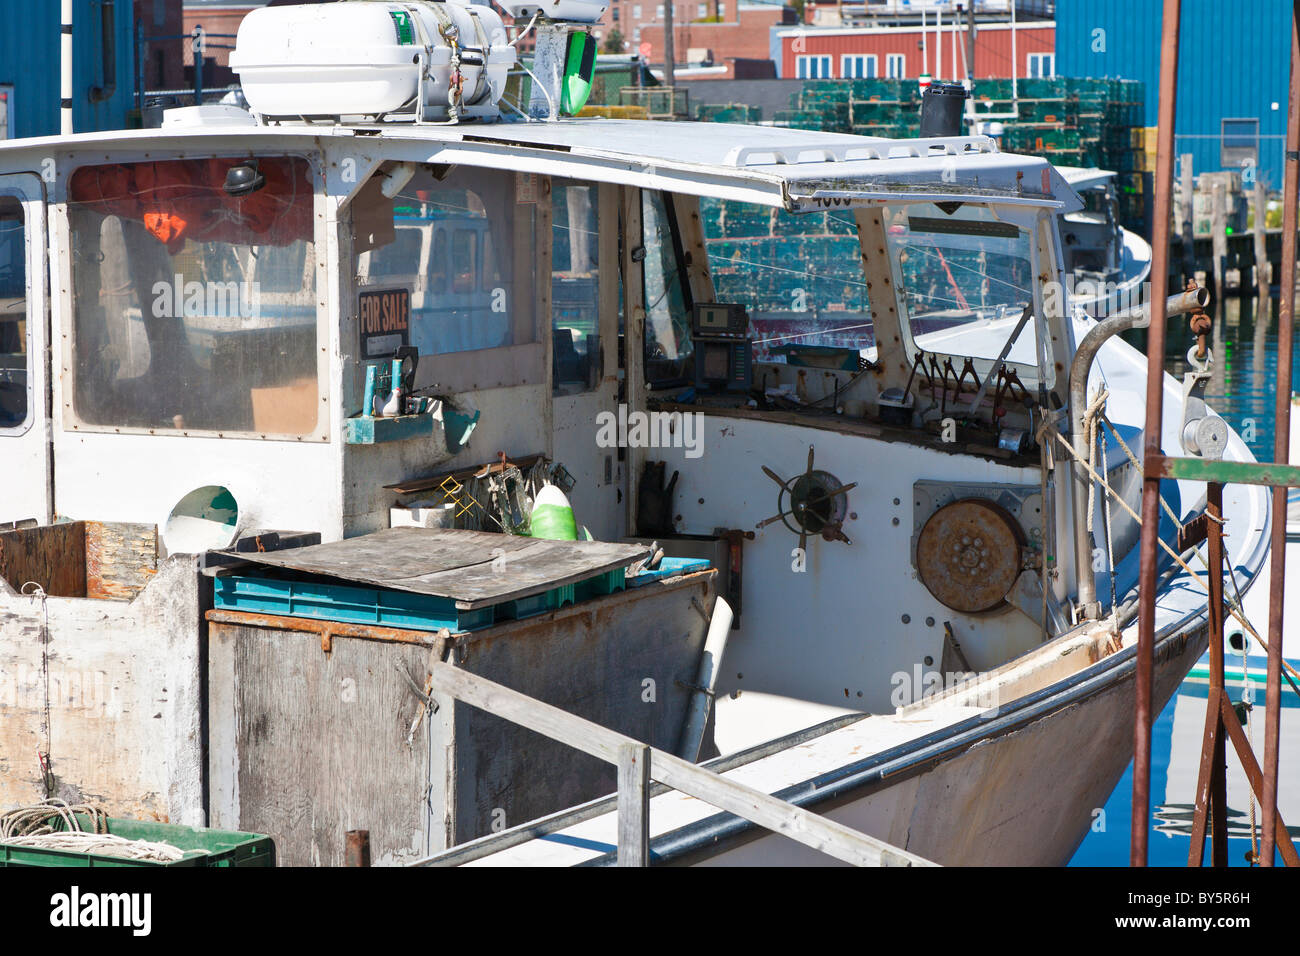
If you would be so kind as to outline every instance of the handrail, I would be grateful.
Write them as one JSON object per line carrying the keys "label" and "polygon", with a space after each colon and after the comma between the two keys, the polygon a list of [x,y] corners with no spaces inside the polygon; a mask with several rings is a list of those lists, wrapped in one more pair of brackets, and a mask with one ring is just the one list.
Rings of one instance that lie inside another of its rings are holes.
{"label": "handrail", "polygon": [[[431,662],[429,680],[431,694],[443,694],[618,766],[618,862],[620,866],[644,866],[648,860],[649,827],[648,814],[653,780],[850,864],[868,866],[935,866],[933,862],[773,796],[560,709],[443,662]],[[458,847],[418,860],[413,865],[445,865],[440,857],[456,858]]]}
{"label": "handrail", "polygon": [[[1151,307],[1148,303],[1099,321],[1085,336],[1076,349],[1070,368],[1069,393],[1070,439],[1075,450],[1081,454],[1087,454],[1085,424],[1089,373],[1098,352],[1109,339],[1125,331],[1150,327]],[[1092,567],[1091,541],[1087,532],[1087,491],[1090,480],[1082,464],[1077,461],[1074,465],[1073,507],[1076,575],[1076,603],[1083,618],[1095,619],[1101,615],[1097,601],[1095,577]],[[1209,290],[1198,288],[1167,297],[1166,316],[1187,313],[1209,304]]]}

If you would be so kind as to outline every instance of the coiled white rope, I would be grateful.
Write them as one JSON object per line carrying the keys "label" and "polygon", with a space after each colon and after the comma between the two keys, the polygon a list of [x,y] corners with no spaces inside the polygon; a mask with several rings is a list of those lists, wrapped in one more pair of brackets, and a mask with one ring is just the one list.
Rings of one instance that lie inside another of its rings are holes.
{"label": "coiled white rope", "polygon": [[184,856],[184,851],[168,844],[137,840],[131,840],[111,834],[99,834],[75,831],[52,833],[7,839],[5,843],[12,846],[55,850],[83,854],[92,854],[145,862],[171,863],[181,860]]}
{"label": "coiled white rope", "polygon": [[[61,799],[49,799],[39,804],[20,808],[0,814],[0,842],[13,846],[110,856],[144,862],[176,862],[184,857],[184,851],[168,844],[141,840],[130,840],[107,832],[107,815],[102,808],[89,805],[70,805]],[[83,830],[77,814],[90,818],[96,831],[88,832]],[[55,829],[56,820],[62,828]]]}

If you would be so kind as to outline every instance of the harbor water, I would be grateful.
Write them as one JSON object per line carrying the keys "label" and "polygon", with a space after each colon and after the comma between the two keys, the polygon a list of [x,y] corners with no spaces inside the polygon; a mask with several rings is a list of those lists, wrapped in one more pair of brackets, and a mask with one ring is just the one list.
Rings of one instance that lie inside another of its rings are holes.
{"label": "harbor water", "polygon": [[[1216,315],[1212,340],[1214,377],[1206,393],[1207,401],[1244,437],[1258,460],[1272,461],[1278,348],[1275,318],[1278,301],[1264,302],[1262,311],[1255,300],[1228,299]],[[1188,679],[1156,719],[1153,728],[1149,863],[1153,866],[1185,866],[1187,862],[1195,783],[1195,768],[1204,727],[1205,685]],[[1129,860],[1132,783],[1132,762],[1105,805],[1095,811],[1091,830],[1071,860],[1070,866],[1124,866]],[[1233,778],[1241,774],[1231,746],[1227,758],[1229,782],[1229,865],[1246,866],[1251,847],[1252,810],[1243,779],[1234,787]],[[1296,761],[1300,760],[1300,721],[1287,719],[1300,708],[1300,698],[1284,683],[1282,691],[1281,798],[1288,798],[1287,779],[1295,780]],[[1165,370],[1180,379],[1187,366],[1186,354],[1195,342],[1183,317],[1175,317],[1169,321]],[[1263,691],[1261,683],[1254,694],[1253,744],[1257,757],[1263,754]],[[1287,621],[1286,657],[1292,660],[1300,656],[1297,622]],[[1293,357],[1292,392],[1300,390],[1300,336]],[[1282,805],[1282,814],[1294,838],[1300,838],[1300,821]],[[1300,569],[1288,568],[1288,586],[1300,586]],[[1129,333],[1131,344],[1144,349],[1146,333]],[[1262,813],[1255,804],[1253,823],[1258,827]],[[1234,701],[1240,698],[1240,689],[1230,686]],[[1209,860],[1208,837],[1204,859]]]}

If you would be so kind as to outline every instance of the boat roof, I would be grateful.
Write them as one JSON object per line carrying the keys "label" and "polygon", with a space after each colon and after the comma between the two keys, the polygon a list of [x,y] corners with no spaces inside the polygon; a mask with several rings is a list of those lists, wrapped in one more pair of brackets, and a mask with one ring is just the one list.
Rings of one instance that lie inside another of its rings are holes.
{"label": "boat roof", "polygon": [[797,211],[911,198],[941,201],[980,198],[1069,212],[1083,205],[1064,177],[1045,159],[1002,152],[992,139],[984,136],[897,140],[757,125],[583,118],[549,122],[511,122],[438,125],[311,123],[269,126],[222,122],[170,122],[171,113],[161,129],[112,131],[0,141],[0,165],[18,151],[106,149],[118,153],[170,147],[211,149],[296,147],[343,138],[383,144],[382,159],[426,162],[472,162],[552,175],[594,179],[783,205]]}
{"label": "boat roof", "polygon": [[1116,172],[1093,167],[1056,166],[1057,170],[1076,192],[1105,184],[1117,176]]}

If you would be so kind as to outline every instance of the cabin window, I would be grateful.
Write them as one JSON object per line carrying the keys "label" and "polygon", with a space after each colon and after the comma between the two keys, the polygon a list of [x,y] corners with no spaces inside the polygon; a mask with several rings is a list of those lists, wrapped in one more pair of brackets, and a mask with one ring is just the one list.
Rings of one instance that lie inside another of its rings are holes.
{"label": "cabin window", "polygon": [[[72,428],[248,433],[265,437],[303,437],[315,432],[320,411],[313,174],[303,158],[263,157],[253,161],[229,159],[178,160],[81,167],[70,179],[68,210],[72,254],[73,340]],[[229,170],[239,162],[262,184],[246,195],[232,195],[224,188]]]}
{"label": "cabin window", "polygon": [[694,374],[693,347],[690,334],[691,304],[679,235],[665,194],[642,190],[643,277],[645,301],[645,374],[647,383],[654,387],[670,387],[692,383]]}
{"label": "cabin window", "polygon": [[704,198],[700,203],[710,270],[719,302],[743,304],[749,312],[754,359],[763,362],[785,362],[790,351],[807,346],[849,349],[874,359],[874,336],[856,226],[851,210],[796,214],[768,206]]}
{"label": "cabin window", "polygon": [[23,207],[14,196],[0,196],[0,428],[18,427],[26,421],[28,412],[27,392],[28,358],[26,246]]}
{"label": "cabin window", "polygon": [[[383,291],[409,292],[410,313],[403,341],[386,333],[379,348],[387,356],[401,343],[416,347],[422,357],[495,348],[534,341],[533,263],[535,210],[540,194],[540,179],[502,171],[461,166],[448,168],[430,166],[420,168],[391,201],[382,196],[374,179],[365,188],[370,191],[354,200],[355,279],[360,294]],[[367,360],[383,357],[373,348],[363,346],[361,353]],[[369,335],[363,318],[362,339]]]}
{"label": "cabin window", "polygon": [[551,294],[553,353],[553,391],[557,394],[574,394],[595,388],[600,372],[599,309],[599,248],[598,187],[594,184],[556,179],[552,185],[552,263]]}
{"label": "cabin window", "polygon": [[[1026,306],[1034,299],[1032,234],[1016,225],[998,220],[987,207],[964,204],[913,203],[886,206],[886,225],[902,311],[915,348],[927,352],[996,360]],[[1034,321],[1025,324],[1008,354],[1010,361],[1035,369],[1038,365]]]}

